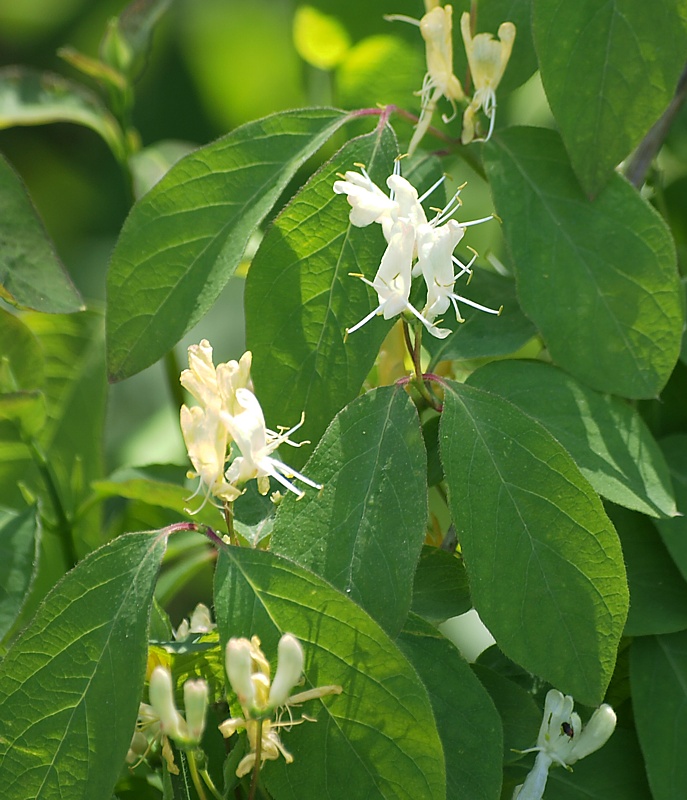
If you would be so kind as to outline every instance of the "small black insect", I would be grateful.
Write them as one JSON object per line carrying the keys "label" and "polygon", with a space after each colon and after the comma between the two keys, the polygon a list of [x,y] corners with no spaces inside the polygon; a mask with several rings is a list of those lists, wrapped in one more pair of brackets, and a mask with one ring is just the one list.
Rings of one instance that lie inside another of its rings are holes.
{"label": "small black insect", "polygon": [[571,739],[573,738],[574,734],[574,730],[571,724],[567,722],[563,722],[561,726],[561,732],[566,735]]}

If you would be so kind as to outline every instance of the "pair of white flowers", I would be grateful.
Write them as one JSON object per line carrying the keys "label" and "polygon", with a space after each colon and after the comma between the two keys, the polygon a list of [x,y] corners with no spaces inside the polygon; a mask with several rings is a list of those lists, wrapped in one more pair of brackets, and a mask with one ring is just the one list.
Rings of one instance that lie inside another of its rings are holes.
{"label": "pair of white flowers", "polygon": [[[261,649],[259,637],[229,639],[226,650],[226,668],[230,683],[240,704],[243,716],[227,719],[218,727],[226,739],[239,730],[246,729],[250,752],[239,762],[236,772],[238,777],[248,774],[254,767],[259,757],[261,768],[265,761],[278,759],[280,755],[290,764],[294,758],[285,748],[279,736],[279,729],[289,729],[293,725],[302,722],[315,720],[304,715],[298,720],[293,719],[293,707],[307,701],[342,692],[342,687],[337,685],[319,687],[293,694],[293,690],[301,681],[304,662],[303,650],[298,640],[292,634],[283,634],[278,645],[278,661],[274,679],[270,678],[270,664]],[[288,720],[281,721],[282,713],[288,713]]]}
{"label": "pair of white flowers", "polygon": [[[374,279],[370,281],[362,275],[356,275],[378,293],[378,306],[357,324],[347,330],[347,334],[353,333],[379,313],[387,320],[406,311],[416,317],[434,337],[444,338],[451,333],[451,329],[438,327],[435,320],[453,304],[457,320],[462,322],[458,301],[497,316],[501,311],[485,307],[454,292],[455,282],[464,274],[470,275],[476,254],[468,264],[464,264],[452,254],[468,227],[490,220],[492,216],[461,223],[451,218],[460,206],[459,190],[444,209],[429,221],[421,203],[443,182],[443,178],[420,197],[411,183],[400,175],[400,163],[397,159],[393,173],[386,181],[391,194],[386,195],[372,180],[364,167],[360,165],[361,172],[348,171],[333,186],[335,193],[346,194],[351,208],[350,221],[354,226],[363,227],[373,223],[379,223],[388,244]],[[420,313],[410,302],[412,277],[423,276],[427,290],[426,304]]]}
{"label": "pair of white flowers", "polygon": [[[181,373],[180,382],[198,402],[199,406],[181,406],[180,423],[190,459],[196,471],[189,477],[200,477],[201,483],[194,496],[204,488],[206,501],[212,496],[225,503],[231,503],[242,493],[244,484],[249,480],[256,479],[260,493],[268,494],[270,476],[301,498],[303,492],[288,479],[295,478],[319,490],[321,486],[272,456],[273,452],[282,444],[300,446],[288,437],[302,425],[303,419],[290,430],[277,432],[267,429],[261,406],[251,389],[250,375],[251,353],[246,351],[239,361],[231,361],[214,366],[212,358],[212,348],[206,339],[188,348],[189,368]],[[226,470],[232,444],[238,452]]]}
{"label": "pair of white flowers", "polygon": [[584,728],[578,714],[573,711],[574,703],[572,696],[565,696],[553,688],[547,693],[543,718],[535,747],[522,751],[523,753],[536,752],[537,756],[533,768],[528,775],[524,783],[515,788],[512,800],[542,800],[546,785],[549,770],[552,765],[560,765],[567,769],[573,764],[602,747],[608,740],[614,731],[616,723],[616,715],[610,705],[604,704],[596,709]]}
{"label": "pair of white flowers", "polygon": [[[486,141],[490,138],[494,127],[496,106],[496,90],[501,80],[511,54],[516,34],[515,24],[508,22],[502,23],[498,30],[499,41],[495,41],[490,33],[471,34],[470,12],[465,12],[461,18],[461,29],[474,89],[473,96],[464,112],[461,140],[464,145],[472,141]],[[426,13],[419,21],[404,15],[390,15],[385,19],[404,21],[419,26],[426,48],[427,71],[420,94],[421,98],[421,113],[408,152],[412,154],[427,130],[438,101],[443,95],[450,103],[454,113],[449,117],[443,116],[444,122],[449,122],[457,115],[456,102],[464,100],[465,96],[460,82],[453,72],[452,5],[440,6],[438,0],[426,0]],[[482,139],[475,139],[477,114],[481,108],[489,121],[488,133]]]}

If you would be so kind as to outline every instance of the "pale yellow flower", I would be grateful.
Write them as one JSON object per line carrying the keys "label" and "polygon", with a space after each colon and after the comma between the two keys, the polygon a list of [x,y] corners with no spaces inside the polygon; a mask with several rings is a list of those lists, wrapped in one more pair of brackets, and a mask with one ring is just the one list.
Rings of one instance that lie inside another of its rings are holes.
{"label": "pale yellow flower", "polygon": [[470,13],[465,11],[461,18],[461,30],[474,87],[473,98],[464,113],[461,141],[464,145],[475,140],[475,117],[480,108],[489,120],[489,127],[486,137],[475,141],[487,141],[491,136],[494,128],[496,105],[496,90],[502,78],[511,54],[516,34],[515,24],[508,22],[502,23],[498,30],[499,41],[494,40],[490,33],[482,33],[472,36],[470,28]]}

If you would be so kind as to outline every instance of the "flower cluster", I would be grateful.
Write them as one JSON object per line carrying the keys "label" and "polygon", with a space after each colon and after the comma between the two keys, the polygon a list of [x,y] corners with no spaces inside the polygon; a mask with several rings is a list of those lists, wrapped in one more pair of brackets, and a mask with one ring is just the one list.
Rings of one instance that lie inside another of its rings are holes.
{"label": "flower cluster", "polygon": [[[319,687],[292,695],[292,690],[301,681],[304,659],[302,647],[296,638],[290,634],[283,634],[278,645],[278,662],[274,680],[270,681],[270,665],[260,647],[260,640],[255,635],[249,640],[245,638],[233,638],[228,642],[226,650],[226,668],[228,677],[242,710],[243,716],[226,720],[218,727],[225,738],[232,736],[237,730],[246,729],[250,751],[239,763],[236,772],[238,777],[248,774],[255,766],[256,760],[260,759],[260,767],[266,760],[277,760],[281,754],[287,763],[292,763],[293,757],[283,746],[279,734],[279,728],[289,729],[292,725],[314,720],[304,715],[299,720],[293,720],[291,708],[306,701],[342,692],[342,687],[334,685]],[[288,712],[289,721],[280,721],[284,709]]]}
{"label": "flower cluster", "polygon": [[[398,159],[393,174],[386,180],[391,195],[386,195],[371,179],[363,166],[360,173],[348,171],[333,186],[335,193],[346,194],[351,208],[350,221],[354,226],[363,227],[375,222],[379,223],[388,244],[373,282],[361,275],[356,275],[378,293],[378,307],[347,331],[352,334],[375,316],[382,314],[386,320],[407,311],[417,318],[434,337],[444,338],[451,333],[450,329],[437,327],[435,320],[452,304],[459,322],[463,321],[458,305],[459,301],[485,312],[499,315],[501,309],[490,309],[455,293],[454,286],[458,278],[465,274],[471,275],[476,254],[468,264],[464,264],[453,254],[467,227],[485,222],[493,216],[461,223],[451,218],[460,206],[459,190],[444,208],[432,220],[427,219],[422,203],[443,181],[443,177],[420,197],[416,189],[401,174]],[[427,287],[427,301],[421,313],[409,302],[412,278],[421,274]]]}
{"label": "flower cluster", "polygon": [[[272,456],[273,452],[282,444],[300,446],[288,437],[303,424],[303,419],[293,428],[277,432],[267,429],[261,406],[250,387],[251,352],[246,352],[238,362],[232,361],[214,366],[212,358],[212,348],[206,339],[188,348],[189,368],[181,373],[180,382],[198,402],[199,406],[181,406],[180,422],[189,457],[196,471],[188,476],[200,478],[200,485],[194,496],[205,487],[204,503],[212,496],[225,503],[233,502],[243,491],[242,487],[248,480],[256,478],[260,492],[265,495],[269,490],[269,477],[273,478],[300,498],[304,493],[288,479],[295,478],[312,487],[320,489],[319,485]],[[224,470],[233,444],[239,453]]]}
{"label": "flower cluster", "polygon": [[[472,36],[469,11],[461,16],[461,30],[475,91],[464,113],[461,141],[464,145],[472,141],[485,141],[490,138],[494,128],[496,104],[496,89],[501,80],[511,54],[516,32],[515,24],[506,21],[500,25],[498,32],[499,42],[494,41],[491,34],[485,33]],[[464,99],[464,93],[460,82],[453,72],[452,27],[452,5],[442,7],[437,0],[425,0],[426,14],[419,20],[403,15],[389,15],[384,18],[391,21],[400,20],[418,26],[425,42],[427,70],[420,93],[421,101],[421,112],[408,151],[411,156],[426,132],[439,99],[443,96],[450,102],[452,109],[451,116],[442,116],[443,122],[449,122],[457,115],[456,102]],[[488,134],[482,139],[475,139],[475,116],[481,107],[489,122]]]}
{"label": "flower cluster", "polygon": [[524,783],[515,788],[512,800],[541,800],[546,786],[549,768],[556,764],[569,769],[571,765],[602,747],[608,740],[614,731],[616,723],[616,716],[612,708],[606,704],[601,705],[592,715],[587,724],[583,728],[579,715],[573,711],[574,702],[572,697],[563,695],[553,688],[547,693],[543,718],[537,741],[537,746],[521,752],[537,752],[535,764]]}
{"label": "flower cluster", "polygon": [[163,756],[171,773],[178,774],[172,751],[169,745],[170,738],[182,749],[189,750],[195,748],[200,744],[205,726],[205,719],[208,703],[209,688],[207,682],[201,679],[186,681],[183,688],[185,717],[178,711],[174,697],[174,687],[171,673],[166,667],[156,666],[151,675],[149,686],[149,704],[140,702],[138,720],[126,760],[131,763],[144,758],[153,745],[160,744]]}

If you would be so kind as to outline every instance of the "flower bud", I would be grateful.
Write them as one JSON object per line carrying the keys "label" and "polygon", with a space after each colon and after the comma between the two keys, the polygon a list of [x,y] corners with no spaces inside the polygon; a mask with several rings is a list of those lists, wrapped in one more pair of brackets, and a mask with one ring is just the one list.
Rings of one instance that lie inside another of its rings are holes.
{"label": "flower bud", "polygon": [[269,706],[273,708],[283,705],[286,701],[295,685],[299,682],[303,671],[303,665],[304,659],[302,647],[296,638],[290,634],[284,634],[279,641],[278,650],[278,666],[269,693]]}
{"label": "flower bud", "polygon": [[251,644],[246,638],[233,638],[227,643],[225,660],[227,673],[231,685],[242,707],[251,709],[255,706],[255,690],[252,678],[252,665]]}
{"label": "flower bud", "polygon": [[184,705],[186,717],[186,722],[189,741],[198,744],[201,740],[205,725],[205,718],[208,702],[208,684],[204,679],[186,681],[184,685]]}
{"label": "flower bud", "polygon": [[149,691],[150,704],[160,720],[161,733],[176,740],[182,738],[185,727],[185,722],[177,710],[174,699],[174,692],[171,673],[165,668],[161,666],[156,666],[150,678]]}

